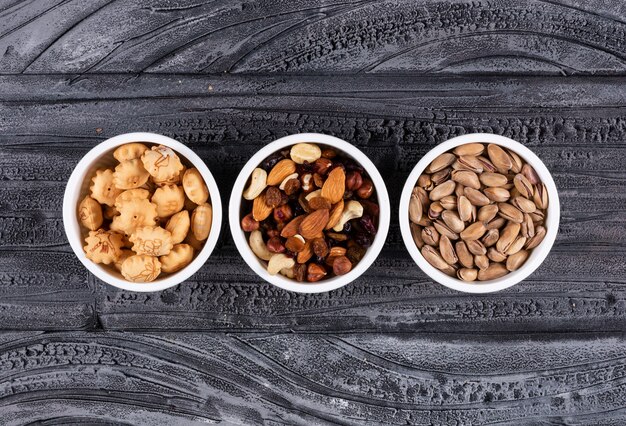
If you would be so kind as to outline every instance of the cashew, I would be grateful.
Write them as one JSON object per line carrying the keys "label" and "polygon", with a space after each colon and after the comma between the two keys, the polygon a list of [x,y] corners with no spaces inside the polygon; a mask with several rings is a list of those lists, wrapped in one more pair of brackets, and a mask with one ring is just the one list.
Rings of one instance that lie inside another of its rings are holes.
{"label": "cashew", "polygon": [[280,191],[281,190],[284,190],[287,182],[292,179],[297,179],[298,177],[298,173],[294,173],[290,175],[289,175],[283,180],[279,186]]}
{"label": "cashew", "polygon": [[305,196],[305,199],[308,201],[316,197],[320,197],[321,195],[322,190],[320,189],[313,191]]}
{"label": "cashew", "polygon": [[295,275],[293,269],[293,267],[289,268],[284,268],[280,270],[280,274],[285,276],[291,279],[293,279]]}
{"label": "cashew", "polygon": [[333,227],[333,231],[339,232],[342,230],[346,222],[353,219],[362,217],[363,213],[363,206],[357,201],[352,200],[346,203],[343,211],[338,223]]}
{"label": "cashew", "polygon": [[256,256],[263,260],[268,261],[274,255],[268,249],[264,241],[263,240],[261,231],[257,230],[250,233],[249,244],[252,250]]}
{"label": "cashew", "polygon": [[273,254],[269,260],[267,270],[270,275],[275,275],[283,269],[288,268],[292,268],[295,264],[294,259],[287,257],[285,254],[279,253],[277,254]]}
{"label": "cashew", "polygon": [[257,168],[252,172],[250,185],[243,193],[243,197],[248,200],[252,200],[259,196],[264,189],[266,188],[267,184],[267,172],[261,168]]}

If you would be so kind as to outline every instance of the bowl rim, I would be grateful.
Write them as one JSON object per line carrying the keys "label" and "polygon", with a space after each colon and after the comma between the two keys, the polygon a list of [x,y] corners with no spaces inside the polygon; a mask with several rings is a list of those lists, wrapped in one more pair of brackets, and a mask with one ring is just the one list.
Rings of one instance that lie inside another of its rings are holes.
{"label": "bowl rim", "polygon": [[[215,179],[202,159],[189,148],[172,138],[159,134],[147,132],[133,132],[118,135],[105,140],[97,145],[84,155],[74,169],[66,185],[63,202],[63,222],[66,236],[74,253],[85,267],[98,278],[108,284],[121,289],[138,292],[156,292],[180,284],[200,269],[210,256],[219,238],[222,220],[222,210],[220,194]],[[77,216],[76,209],[80,200],[80,190],[93,164],[105,154],[117,147],[130,142],[141,142],[165,145],[171,148],[181,155],[199,170],[207,185],[210,194],[213,218],[210,232],[204,246],[191,263],[181,270],[162,279],[158,279],[149,283],[136,283],[125,280],[116,276],[100,265],[87,259],[83,249],[80,225]]]}
{"label": "bowl rim", "polygon": [[[407,178],[403,188],[399,205],[399,219],[401,234],[406,247],[416,264],[433,280],[447,287],[466,293],[488,293],[502,290],[519,283],[535,271],[544,261],[551,249],[557,236],[560,219],[560,205],[557,187],[549,171],[541,159],[528,148],[513,139],[501,135],[486,133],[471,133],[452,138],[436,146],[420,159]],[[432,266],[424,258],[415,244],[411,234],[408,210],[411,193],[420,175],[431,161],[438,156],[460,145],[474,143],[491,143],[499,145],[511,150],[528,162],[535,170],[548,191],[549,203],[545,225],[546,235],[541,243],[533,249],[528,259],[521,268],[497,279],[480,282],[464,282],[458,279],[450,277]]]}
{"label": "bowl rim", "polygon": [[[239,253],[247,264],[258,276],[271,284],[283,289],[300,293],[320,293],[334,290],[344,286],[355,280],[365,272],[377,258],[383,247],[388,233],[391,215],[389,197],[383,179],[374,163],[358,148],[346,141],[333,136],[316,133],[302,133],[282,137],[264,146],[248,160],[238,175],[232,190],[229,205],[229,223],[232,236]],[[348,274],[337,276],[315,283],[301,283],[280,274],[270,275],[250,248],[244,231],[240,228],[242,196],[246,184],[252,172],[265,158],[283,148],[305,142],[330,146],[339,150],[355,160],[367,171],[375,187],[380,210],[378,231],[371,246],[367,250],[364,256],[359,262]]]}

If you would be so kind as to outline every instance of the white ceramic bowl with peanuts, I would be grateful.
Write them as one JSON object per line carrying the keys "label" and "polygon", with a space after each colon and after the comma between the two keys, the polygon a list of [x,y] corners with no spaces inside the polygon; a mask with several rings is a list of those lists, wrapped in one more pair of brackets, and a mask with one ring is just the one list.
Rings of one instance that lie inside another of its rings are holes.
{"label": "white ceramic bowl with peanuts", "polygon": [[[475,133],[456,137],[442,143],[427,153],[416,165],[407,179],[402,192],[399,208],[399,220],[402,237],[409,253],[418,266],[433,280],[448,287],[459,291],[471,293],[488,293],[502,290],[512,286],[524,280],[540,266],[550,251],[556,238],[559,226],[560,212],[559,198],[556,186],[549,171],[540,159],[530,150],[518,142],[503,136],[492,134]],[[442,154],[462,145],[470,143],[495,144],[514,152],[533,168],[547,189],[548,199],[548,205],[544,223],[546,230],[546,235],[540,244],[530,251],[529,257],[519,268],[501,277],[492,280],[467,282],[450,276],[432,266],[422,255],[415,242],[411,232],[409,216],[409,205],[413,189],[416,185],[419,177],[433,160]]]}
{"label": "white ceramic bowl with peanuts", "polygon": [[[74,252],[83,265],[98,278],[106,283],[124,290],[140,292],[149,292],[160,291],[181,283],[198,271],[210,256],[218,240],[222,219],[222,209],[218,187],[210,171],[203,161],[191,150],[181,143],[171,138],[157,134],[142,132],[117,135],[100,143],[85,155],[76,166],[68,181],[64,195],[63,208],[63,220],[66,236]],[[160,277],[151,282],[142,283],[125,280],[119,272],[111,265],[96,264],[86,257],[84,250],[85,238],[87,231],[80,225],[77,211],[79,203],[90,191],[91,178],[98,169],[114,167],[117,162],[113,157],[113,152],[117,147],[132,142],[140,142],[149,145],[164,145],[174,150],[181,158],[184,164],[198,169],[208,188],[212,207],[212,223],[209,235],[202,248],[189,265],[177,272]]]}
{"label": "white ceramic bowl with peanuts", "polygon": [[[331,291],[344,286],[361,276],[373,263],[382,249],[388,232],[390,219],[390,207],[388,195],[384,182],[376,167],[363,152],[348,142],[332,136],[314,133],[305,133],[287,136],[270,143],[260,150],[248,161],[239,174],[232,191],[229,206],[229,219],[231,232],[237,248],[244,260],[259,277],[276,286],[286,290],[303,293],[317,293]],[[322,148],[327,147],[336,149],[339,153],[357,162],[368,174],[374,185],[376,192],[376,200],[379,206],[379,216],[377,233],[371,245],[366,251],[362,258],[347,274],[332,277],[315,282],[300,282],[280,274],[272,275],[267,271],[267,262],[263,261],[256,256],[249,245],[246,234],[241,228],[243,193],[254,169],[258,167],[267,157],[285,148],[304,142],[318,145]]]}

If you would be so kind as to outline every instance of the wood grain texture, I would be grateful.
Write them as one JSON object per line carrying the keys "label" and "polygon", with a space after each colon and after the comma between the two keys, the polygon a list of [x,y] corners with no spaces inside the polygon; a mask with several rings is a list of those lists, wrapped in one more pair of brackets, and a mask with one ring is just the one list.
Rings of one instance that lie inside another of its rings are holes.
{"label": "wood grain texture", "polygon": [[[491,332],[518,331],[622,331],[626,325],[626,251],[624,182],[626,178],[626,92],[620,78],[420,78],[381,76],[343,77],[163,76],[92,75],[88,76],[0,76],[4,100],[0,105],[0,189],[2,252],[5,256],[6,294],[27,299],[37,296],[44,310],[49,299],[62,306],[73,306],[75,299],[62,279],[51,279],[48,259],[60,259],[84,275],[74,281],[83,296],[84,315],[72,318],[73,326],[112,329],[244,330],[318,332],[355,331]],[[387,179],[394,213],[405,177],[423,154],[438,143],[462,133],[487,131],[511,136],[533,149],[552,171],[561,195],[562,220],[556,245],[544,264],[528,280],[509,290],[489,297],[458,294],[430,281],[411,260],[404,247],[394,215],[387,243],[378,260],[362,278],[339,291],[317,295],[293,295],[262,282],[242,263],[224,223],[218,247],[207,264],[183,286],[157,294],[131,294],[88,279],[65,242],[60,214],[64,185],[75,164],[88,149],[109,136],[140,129],[170,135],[193,148],[214,172],[222,193],[222,204],[227,205],[230,189],[240,167],[264,144],[286,134],[318,130],[349,140],[367,153]],[[8,315],[0,318],[2,328],[38,329],[57,320],[55,314],[17,323]],[[9,297],[4,303],[8,312],[22,307]],[[18,289],[11,282],[28,278],[33,283]],[[20,264],[30,258],[27,278]]]}
{"label": "wood grain texture", "polygon": [[[0,424],[129,424],[362,425],[379,424],[626,425],[626,192],[626,43],[626,3],[606,0],[362,0],[277,2],[269,0],[0,0]],[[374,265],[356,282],[329,294],[305,295],[285,292],[259,280],[240,259],[225,224],[213,257],[185,284],[157,294],[135,294],[111,288],[90,275],[71,252],[64,235],[61,213],[64,184],[83,154],[109,136],[132,131],[151,131],[177,138],[200,155],[215,174],[225,206],[238,171],[254,152],[276,138],[298,132],[325,132],[353,142],[373,160],[388,183],[393,217],[387,244]],[[467,132],[490,132],[513,137],[536,152],[552,172],[562,201],[559,237],[548,259],[530,278],[505,292],[484,296],[457,293],[430,281],[406,254],[395,217],[402,184],[415,163],[437,143]]]}
{"label": "wood grain texture", "polygon": [[[600,337],[590,336],[448,336],[345,334],[309,335],[287,334],[245,334],[177,333],[137,334],[106,332],[97,334],[76,332],[36,333],[0,334],[0,407],[5,425],[90,423],[140,424],[151,425],[172,424],[318,425],[411,424],[428,425],[466,424],[531,425],[539,424],[618,425],[625,421],[626,385],[625,342],[622,335]],[[488,344],[496,339],[499,345]]]}
{"label": "wood grain texture", "polygon": [[265,72],[368,73],[501,73],[562,75],[605,73],[623,74],[625,70],[626,7],[621,2],[601,0],[502,0],[497,2],[456,0],[396,0],[378,1],[364,0],[276,2],[271,0],[206,1],[188,0],[115,1],[44,0],[36,2],[23,1],[7,2],[0,10],[0,73],[104,72],[253,73]]}

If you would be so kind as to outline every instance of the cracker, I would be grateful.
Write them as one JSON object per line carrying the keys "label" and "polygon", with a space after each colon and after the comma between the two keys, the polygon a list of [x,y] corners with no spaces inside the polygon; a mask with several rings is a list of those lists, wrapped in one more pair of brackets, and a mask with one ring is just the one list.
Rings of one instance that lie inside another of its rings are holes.
{"label": "cracker", "polygon": [[115,202],[115,207],[119,210],[124,203],[130,201],[135,200],[150,199],[150,193],[147,189],[139,188],[134,189],[126,190],[116,197]]}
{"label": "cracker", "polygon": [[183,165],[178,156],[171,148],[161,145],[157,146],[153,146],[149,151],[144,152],[141,159],[145,168],[150,174],[156,182],[161,182],[173,179],[180,174],[183,168]]}
{"label": "cracker", "polygon": [[117,188],[129,190],[127,189],[139,188],[147,182],[150,175],[144,167],[142,162],[138,159],[133,159],[122,162],[116,166],[114,174],[114,183]]}
{"label": "cracker", "polygon": [[161,272],[161,264],[157,257],[145,255],[134,255],[127,258],[121,265],[121,272],[124,278],[132,282],[150,282],[155,280]]}
{"label": "cracker", "polygon": [[115,216],[119,215],[119,212],[115,207],[104,205],[103,211],[103,215],[104,219],[108,220],[112,220]]}
{"label": "cracker", "polygon": [[188,232],[187,235],[183,241],[186,244],[188,244],[192,246],[195,250],[199,252],[202,248],[203,246],[203,242],[198,240],[194,235],[193,232]]}
{"label": "cracker", "polygon": [[121,272],[121,266],[124,261],[128,258],[128,257],[136,255],[135,254],[132,250],[126,249],[122,249],[122,251],[117,261],[114,262],[114,265],[117,270]]}
{"label": "cracker", "polygon": [[137,254],[155,256],[162,256],[168,254],[171,250],[173,246],[171,233],[159,226],[144,226],[136,229],[134,233],[130,236],[130,240],[133,244],[132,250]]}
{"label": "cracker", "polygon": [[183,189],[179,186],[173,185],[166,185],[168,186],[163,186],[157,189],[154,193],[151,200],[157,207],[157,215],[161,218],[166,218],[182,210],[184,206],[185,196]]}
{"label": "cracker", "polygon": [[158,187],[166,185],[176,185],[181,184],[182,180],[182,178],[186,169],[184,165],[181,171],[176,175],[169,179],[163,180],[162,181],[154,178],[153,176],[152,180],[154,184],[154,185]]}
{"label": "cracker", "polygon": [[123,203],[120,207],[120,215],[113,218],[110,228],[112,230],[130,235],[134,232],[136,228],[144,226],[152,226],[156,225],[156,220],[157,216],[155,204],[146,199],[136,199]]}
{"label": "cracker", "polygon": [[212,208],[210,204],[206,203],[198,206],[193,212],[191,218],[191,228],[194,235],[197,240],[202,241],[206,240],[210,232],[212,223]]}
{"label": "cracker", "polygon": [[93,198],[101,204],[105,204],[113,207],[116,197],[123,191],[117,187],[114,183],[113,171],[110,169],[103,169],[96,171],[96,175],[92,179],[92,184],[90,188],[92,198]]}
{"label": "cracker", "polygon": [[209,197],[209,191],[199,171],[195,168],[190,168],[184,173],[182,181],[185,193],[192,202],[198,205],[206,203]]}
{"label": "cracker", "polygon": [[161,270],[166,273],[173,273],[182,269],[192,261],[194,253],[194,250],[192,246],[187,244],[176,244],[172,249],[169,254],[160,257],[159,260],[161,263]]}
{"label": "cracker", "polygon": [[103,221],[103,214],[101,205],[94,199],[90,196],[86,196],[79,205],[78,213],[81,224],[89,230],[94,231],[98,229],[102,225]]}
{"label": "cracker", "polygon": [[120,162],[136,159],[140,159],[143,153],[149,149],[146,145],[139,143],[129,143],[120,146],[115,150],[113,154],[114,158]]}
{"label": "cracker", "polygon": [[182,242],[186,237],[190,228],[190,216],[188,210],[183,210],[173,215],[169,220],[166,225],[165,229],[170,232],[172,236],[172,240],[174,244],[178,244]]}
{"label": "cracker", "polygon": [[88,236],[85,240],[86,242],[86,246],[84,246],[86,257],[95,263],[110,264],[116,261],[121,254],[123,244],[122,239],[122,235],[108,230],[100,229],[96,231],[90,231]]}

